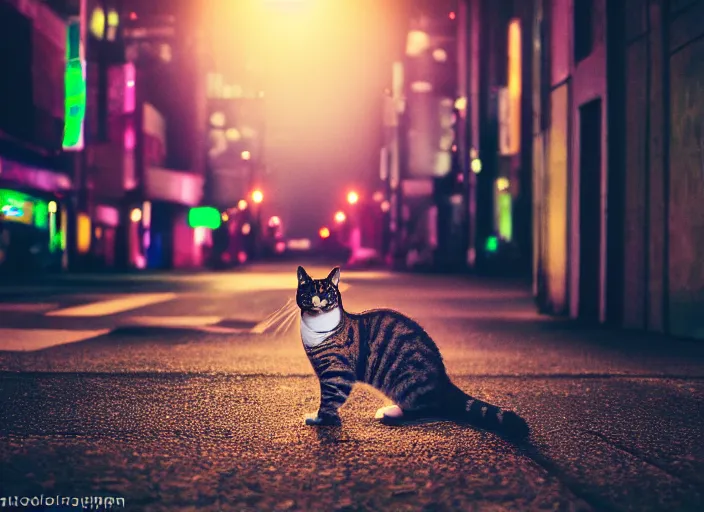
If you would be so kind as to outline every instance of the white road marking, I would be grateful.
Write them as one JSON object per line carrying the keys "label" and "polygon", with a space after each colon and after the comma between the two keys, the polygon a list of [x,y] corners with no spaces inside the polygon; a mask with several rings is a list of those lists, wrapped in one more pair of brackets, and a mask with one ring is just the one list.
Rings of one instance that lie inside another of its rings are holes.
{"label": "white road marking", "polygon": [[27,313],[44,312],[58,307],[58,304],[36,303],[0,303],[0,312],[25,312]]}
{"label": "white road marking", "polygon": [[54,346],[77,342],[93,338],[104,335],[110,332],[110,329],[77,331],[50,329],[22,329],[0,328],[0,350],[5,351],[35,351],[40,350]]}
{"label": "white road marking", "polygon": [[178,296],[174,293],[161,293],[159,294],[136,294],[114,299],[57,310],[47,313],[47,316],[74,317],[94,317],[110,315],[154,304],[171,300]]}
{"label": "white road marking", "polygon": [[223,317],[209,316],[134,316],[126,319],[124,324],[129,325],[167,327],[183,327],[208,326],[216,324],[222,321]]}

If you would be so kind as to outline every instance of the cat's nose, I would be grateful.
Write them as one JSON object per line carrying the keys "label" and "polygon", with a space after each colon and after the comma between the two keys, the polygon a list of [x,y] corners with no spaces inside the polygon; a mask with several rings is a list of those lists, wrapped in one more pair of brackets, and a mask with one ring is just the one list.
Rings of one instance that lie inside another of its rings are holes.
{"label": "cat's nose", "polygon": [[319,296],[315,296],[312,298],[312,302],[313,306],[317,307],[320,306],[321,302],[321,298],[320,300]]}

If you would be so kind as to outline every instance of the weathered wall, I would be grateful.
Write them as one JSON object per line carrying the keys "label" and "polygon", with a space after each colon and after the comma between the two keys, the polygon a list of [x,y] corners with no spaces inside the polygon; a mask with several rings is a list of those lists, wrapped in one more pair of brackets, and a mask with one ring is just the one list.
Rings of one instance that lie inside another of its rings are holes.
{"label": "weathered wall", "polygon": [[626,51],[627,98],[625,217],[624,323],[626,327],[643,328],[690,337],[704,337],[704,193],[704,67],[704,42],[696,39],[704,33],[704,0],[671,0],[669,11],[664,13],[662,0],[627,0]]}
{"label": "weathered wall", "polygon": [[[639,38],[629,44],[626,50],[626,116],[625,181],[625,211],[623,231],[624,237],[624,294],[626,299],[624,303],[623,322],[627,328],[643,328],[646,284],[645,280],[646,256],[645,244],[646,194],[646,183],[648,170],[647,145],[648,130],[647,81],[647,39],[640,34]],[[611,172],[619,172],[615,169]]]}
{"label": "weathered wall", "polygon": [[670,28],[670,88],[669,216],[669,310],[670,330],[671,334],[704,338],[704,65],[704,41],[700,38],[704,33],[704,1],[700,0],[676,15],[672,20]]}
{"label": "weathered wall", "polygon": [[[580,143],[580,107],[593,100],[600,98],[605,106],[607,102],[606,71],[606,17],[605,0],[594,0],[593,37],[592,53],[581,61],[572,63],[571,76],[572,95],[569,116],[572,121],[569,141],[571,148],[569,163],[569,238],[569,296],[570,316],[577,317],[579,312],[580,282],[580,165],[581,148]],[[600,316],[603,320],[605,312],[606,236],[606,215],[607,207],[605,198],[607,194],[606,182],[608,151],[608,128],[606,108],[602,108],[601,135],[601,163],[599,180],[601,184],[600,226],[601,244],[599,267],[600,271],[600,293],[599,302]],[[570,10],[570,23],[573,17]]]}

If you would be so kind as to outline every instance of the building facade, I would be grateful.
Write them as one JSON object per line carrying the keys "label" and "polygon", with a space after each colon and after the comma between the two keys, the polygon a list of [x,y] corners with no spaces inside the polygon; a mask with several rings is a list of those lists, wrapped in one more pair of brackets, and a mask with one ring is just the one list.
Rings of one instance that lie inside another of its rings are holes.
{"label": "building facade", "polygon": [[0,82],[0,271],[15,272],[64,268],[67,264],[66,255],[68,219],[71,206],[72,172],[70,162],[63,155],[62,146],[64,137],[65,97],[64,77],[67,71],[67,24],[65,19],[49,6],[34,0],[25,1],[1,0],[0,5],[0,41],[5,49],[0,56],[0,65],[4,77]]}
{"label": "building facade", "polygon": [[701,159],[703,51],[701,19],[704,15],[704,2],[647,0],[621,3],[602,0],[534,1],[532,29],[534,187],[535,289],[539,307],[548,312],[687,337],[704,337],[704,262],[700,255],[704,242],[704,166]]}

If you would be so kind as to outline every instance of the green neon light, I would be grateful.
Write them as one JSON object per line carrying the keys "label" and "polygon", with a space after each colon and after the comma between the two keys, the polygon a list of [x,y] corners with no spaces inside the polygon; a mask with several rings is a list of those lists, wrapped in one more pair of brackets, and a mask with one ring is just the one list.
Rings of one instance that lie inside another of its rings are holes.
{"label": "green neon light", "polygon": [[221,224],[221,214],[218,209],[211,207],[196,207],[189,210],[188,221],[190,227],[195,228],[202,227],[212,229],[218,229]]}
{"label": "green neon light", "polygon": [[33,225],[40,229],[47,229],[49,224],[48,203],[25,194],[7,189],[0,189],[0,218],[4,220]]}
{"label": "green neon light", "polygon": [[34,224],[36,228],[43,229],[47,229],[49,225],[49,220],[48,203],[43,201],[35,201],[33,209],[34,211]]}
{"label": "green neon light", "polygon": [[494,253],[498,250],[499,242],[497,237],[495,236],[491,236],[487,238],[485,246],[485,250],[490,253]]}
{"label": "green neon light", "polygon": [[84,67],[80,59],[80,23],[74,23],[69,26],[67,46],[67,65],[65,75],[65,114],[63,148],[80,150],[83,146],[83,127],[86,105],[86,84]]}
{"label": "green neon light", "polygon": [[497,206],[498,210],[498,230],[500,238],[505,241],[510,242],[512,238],[512,198],[510,192],[500,192],[498,195],[498,202]]}

